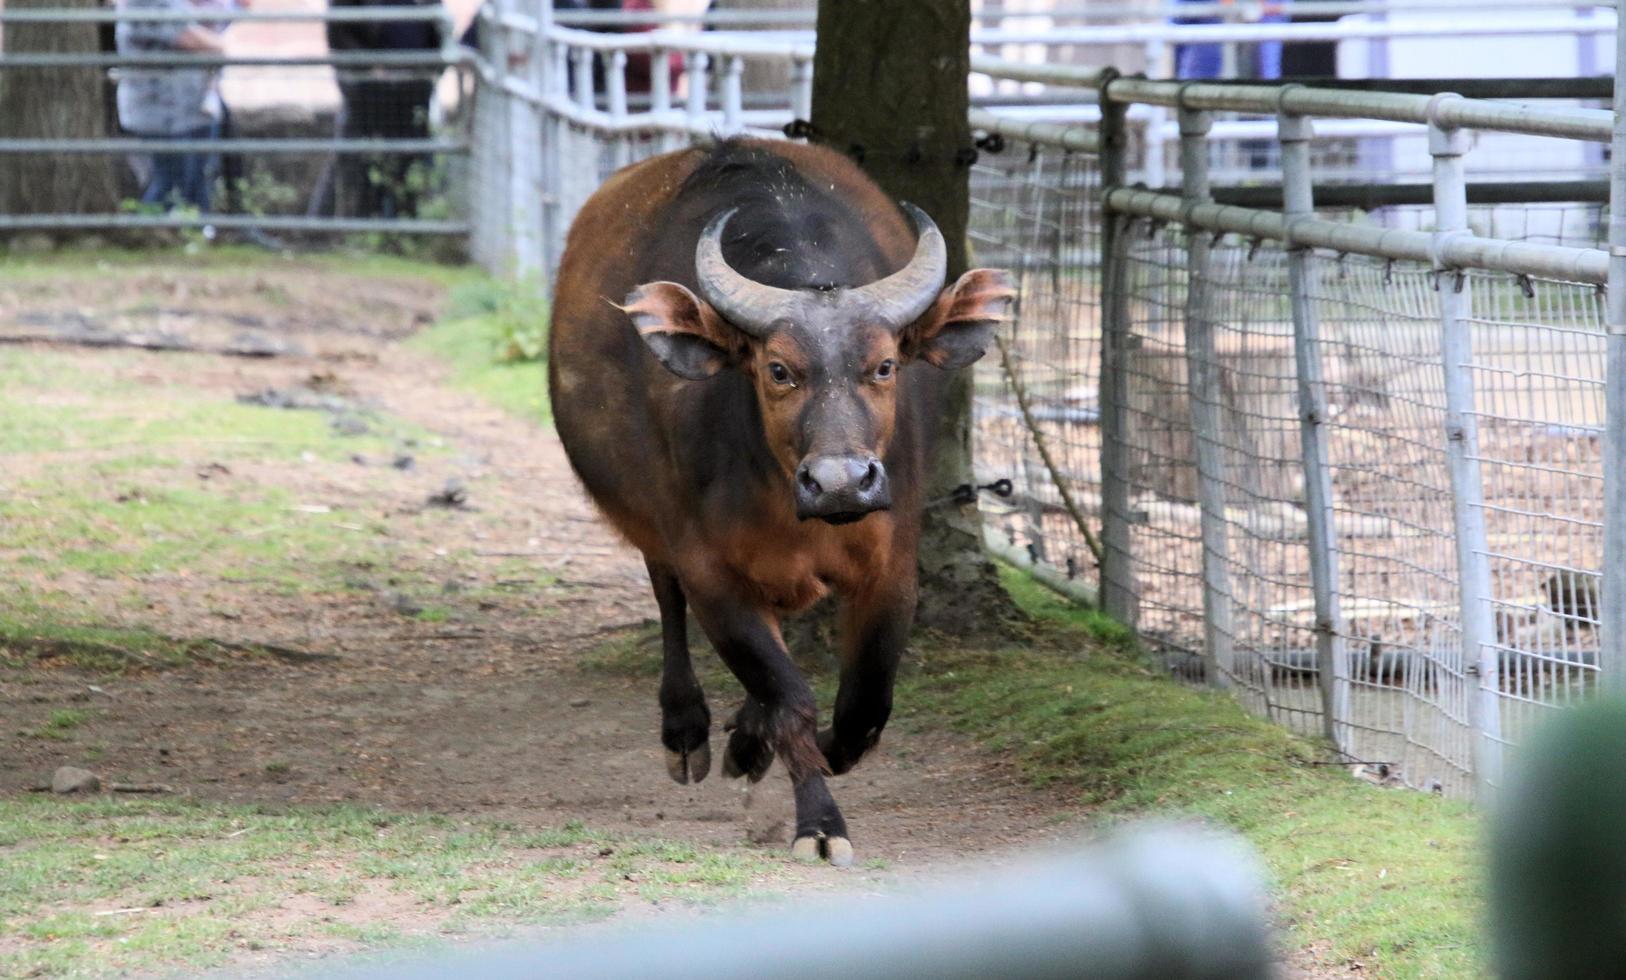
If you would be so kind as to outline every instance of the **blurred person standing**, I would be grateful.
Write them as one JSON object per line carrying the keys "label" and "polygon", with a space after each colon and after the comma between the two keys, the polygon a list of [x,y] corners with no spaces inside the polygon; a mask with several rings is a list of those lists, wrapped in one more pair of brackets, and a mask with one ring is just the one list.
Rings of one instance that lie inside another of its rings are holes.
{"label": "blurred person standing", "polygon": [[[220,69],[216,67],[125,67],[120,73],[116,92],[120,125],[131,134],[150,140],[206,140],[218,138],[223,110],[219,92]],[[114,36],[118,53],[128,55],[218,55],[224,52],[223,34],[201,20],[124,20],[119,22]],[[154,153],[141,202],[166,207],[185,205],[206,213],[210,206],[209,154],[200,152]],[[189,0],[118,0],[118,10],[129,13],[206,12]]]}
{"label": "blurred person standing", "polygon": [[[1210,9],[1225,8],[1231,13],[1226,17],[1208,13],[1200,15],[1176,15],[1170,18],[1174,25],[1213,25],[1240,22],[1236,15],[1247,14],[1260,24],[1283,24],[1292,21],[1287,9],[1289,0],[1269,0],[1257,6],[1244,9],[1226,0],[1176,0],[1176,6],[1199,6]],[[1175,47],[1175,78],[1183,80],[1216,80],[1226,76],[1224,44],[1217,42],[1178,43]],[[1233,77],[1258,80],[1275,80],[1281,77],[1283,43],[1279,40],[1267,40],[1241,46],[1239,64],[1232,67]]]}
{"label": "blurred person standing", "polygon": [[[230,213],[242,213],[242,186],[245,175],[244,158],[241,153],[210,154],[207,170],[212,188],[215,176],[220,178],[225,200],[212,202],[217,209]],[[219,18],[223,15],[250,9],[252,0],[192,0],[193,6],[203,15]],[[221,97],[218,136],[226,141],[241,137],[236,128],[231,106]],[[205,20],[204,26],[224,35],[234,22],[228,19]],[[244,233],[253,240],[264,236],[252,229]]]}
{"label": "blurred person standing", "polygon": [[[335,128],[342,139],[427,139],[430,134],[430,113],[439,66],[393,67],[364,65],[339,67],[336,72],[343,105]],[[333,193],[335,214],[356,217],[405,217],[415,215],[428,155],[395,152],[369,155],[341,154],[337,163],[337,180]],[[442,44],[442,19],[415,19],[341,22],[329,21],[326,28],[329,50],[334,53],[438,52]],[[406,5],[439,9],[441,0],[330,0],[329,10]]]}

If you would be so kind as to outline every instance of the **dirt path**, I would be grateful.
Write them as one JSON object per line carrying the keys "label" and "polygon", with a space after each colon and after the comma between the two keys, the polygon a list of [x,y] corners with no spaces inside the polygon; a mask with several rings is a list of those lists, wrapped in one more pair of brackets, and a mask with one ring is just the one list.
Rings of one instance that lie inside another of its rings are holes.
{"label": "dirt path", "polygon": [[[24,792],[85,744],[97,745],[93,769],[125,782],[166,782],[182,793],[223,801],[306,804],[342,801],[497,818],[551,828],[570,822],[707,844],[786,849],[792,806],[780,769],[752,793],[716,774],[696,787],[678,787],[667,778],[657,737],[656,647],[638,638],[656,614],[639,555],[607,534],[585,501],[551,430],[516,419],[449,385],[444,368],[398,340],[434,319],[441,290],[406,281],[380,283],[301,264],[237,278],[169,269],[6,287],[0,302],[0,328],[59,324],[73,317],[117,330],[161,328],[197,341],[230,342],[246,329],[303,352],[269,359],[64,347],[87,378],[134,385],[155,397],[184,390],[228,404],[248,392],[313,388],[363,408],[372,429],[410,432],[419,452],[408,470],[381,456],[353,460],[234,458],[222,464],[219,446],[173,444],[174,464],[129,479],[243,492],[277,487],[296,503],[292,520],[328,511],[364,515],[359,524],[327,526],[329,535],[367,535],[390,559],[355,564],[341,589],[292,592],[258,583],[154,575],[117,580],[52,572],[112,621],[139,625],[176,637],[271,645],[321,655],[313,661],[241,656],[225,664],[134,671],[112,681],[57,666],[0,674],[7,726],[0,734],[0,795]],[[1000,760],[943,734],[893,730],[874,759],[832,785],[853,826],[860,867],[844,875],[823,867],[796,872],[823,886],[859,887],[957,868],[966,858],[1053,839],[1064,832],[1062,801],[1023,786]],[[65,706],[94,709],[75,745],[24,736]],[[714,670],[708,674],[715,746],[739,693]],[[424,501],[453,479],[467,488],[466,508],[436,508]],[[11,460],[10,477],[51,472],[54,456],[46,451]]]}

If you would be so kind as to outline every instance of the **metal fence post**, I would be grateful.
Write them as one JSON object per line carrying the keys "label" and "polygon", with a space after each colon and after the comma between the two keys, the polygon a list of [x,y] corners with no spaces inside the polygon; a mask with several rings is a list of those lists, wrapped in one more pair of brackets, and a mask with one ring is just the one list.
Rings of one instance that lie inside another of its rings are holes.
{"label": "metal fence post", "polygon": [[[1315,283],[1312,248],[1294,243],[1289,233],[1287,259],[1293,330],[1309,558],[1314,605],[1317,678],[1321,697],[1323,734],[1336,747],[1342,749],[1341,728],[1349,714],[1349,665],[1342,648],[1343,627],[1337,589],[1338,577],[1337,539],[1333,529],[1332,489],[1325,429],[1326,399],[1322,368],[1319,325],[1314,306]],[[1277,116],[1283,182],[1284,213],[1291,218],[1314,216],[1313,183],[1310,162],[1310,141],[1313,135],[1309,118],[1284,112]]]}
{"label": "metal fence post", "polygon": [[1438,124],[1440,103],[1460,96],[1442,92],[1429,103],[1429,148],[1433,157],[1434,179],[1436,280],[1442,329],[1441,343],[1446,411],[1446,451],[1450,476],[1459,578],[1463,668],[1469,689],[1467,703],[1476,796],[1487,801],[1492,788],[1500,783],[1501,753],[1497,639],[1494,630],[1488,550],[1476,421],[1471,326],[1471,295],[1466,272],[1447,270],[1440,258],[1449,239],[1469,234],[1463,154],[1470,148],[1470,132]]}
{"label": "metal fence post", "polygon": [[480,260],[489,273],[505,275],[511,271],[513,263],[511,218],[511,192],[512,121],[511,98],[506,87],[509,40],[497,9],[488,6],[479,13],[484,19],[481,37],[484,57],[491,70],[491,76],[477,104],[477,132],[475,140],[480,162],[478,172],[481,185],[477,192],[482,203],[479,219]]}
{"label": "metal fence post", "polygon": [[703,130],[708,99],[710,57],[704,52],[689,52],[686,58],[686,68],[688,84],[686,111],[686,120],[690,130],[689,137],[692,141]]}
{"label": "metal fence post", "polygon": [[[1143,122],[1143,169],[1140,179],[1150,188],[1163,188],[1167,180],[1166,145],[1163,134],[1163,128],[1168,118],[1168,110],[1162,106],[1143,106],[1144,115]],[[1166,66],[1170,44],[1160,38],[1146,40],[1143,46],[1146,77],[1175,77],[1175,73]]]}
{"label": "metal fence post", "polygon": [[553,271],[557,266],[559,257],[556,251],[554,193],[557,182],[555,167],[557,163],[547,102],[554,76],[550,35],[553,19],[552,4],[539,5],[537,27],[530,54],[530,77],[535,100],[531,107],[536,121],[536,135],[539,142],[537,156],[537,186],[535,192],[535,205],[538,211],[540,274],[539,279],[545,295],[551,297]]}
{"label": "metal fence post", "polygon": [[723,114],[723,131],[725,135],[736,135],[742,127],[744,60],[738,56],[729,56],[723,63],[721,94]]}
{"label": "metal fence post", "polygon": [[[1210,278],[1210,243],[1205,231],[1185,226],[1187,256],[1187,279],[1184,315],[1184,335],[1189,411],[1198,479],[1201,537],[1205,653],[1211,662],[1210,683],[1227,687],[1235,672],[1232,598],[1229,583],[1224,444],[1221,417],[1222,391],[1208,286]],[[1207,135],[1212,127],[1211,113],[1181,107],[1178,112],[1182,196],[1188,207],[1210,199]]]}
{"label": "metal fence post", "polygon": [[585,113],[595,110],[595,86],[594,71],[595,51],[587,48],[580,48],[570,51],[572,76],[571,83],[573,87],[576,106]]}
{"label": "metal fence post", "polygon": [[571,66],[570,50],[567,44],[550,40],[549,59],[546,68],[548,78],[545,137],[550,185],[547,189],[550,253],[561,258],[568,234],[569,216],[566,212],[567,187],[569,176],[567,165],[567,140],[571,134],[568,121],[553,108],[552,101],[568,102],[570,90]]}
{"label": "metal fence post", "polygon": [[[1622,486],[1622,453],[1626,453],[1626,81],[1618,70],[1615,76],[1614,123],[1610,166],[1609,255],[1607,298],[1606,376],[1605,381],[1606,417],[1604,460],[1604,547],[1601,582],[1600,639],[1599,664],[1603,691],[1616,697],[1626,696],[1626,490]],[[1626,65],[1626,18],[1619,19],[1617,27],[1617,65]]]}
{"label": "metal fence post", "polygon": [[554,276],[561,261],[566,230],[562,225],[561,207],[562,183],[561,123],[551,104],[552,99],[565,96],[568,91],[561,68],[564,56],[563,48],[553,42],[554,11],[551,3],[541,3],[538,8],[538,31],[535,50],[532,54],[541,145],[541,186],[538,193],[538,203],[542,216],[543,285],[551,299]]}
{"label": "metal fence post", "polygon": [[[546,173],[543,132],[544,124],[543,110],[539,102],[528,103],[526,99],[509,97],[511,112],[510,150],[512,162],[510,218],[513,224],[512,260],[515,272],[522,277],[542,274],[548,266],[547,218],[543,201]],[[540,92],[546,76],[544,21],[538,20],[536,33],[526,51],[526,76],[534,92]],[[518,49],[505,52],[505,57],[519,55]],[[510,0],[501,9],[510,9],[513,5]],[[511,36],[510,46],[518,47]]]}
{"label": "metal fence post", "polygon": [[664,48],[654,48],[651,52],[652,71],[651,76],[651,110],[663,124],[655,138],[660,152],[667,152],[677,148],[679,144],[666,124],[673,110],[673,94],[669,66],[671,53]]}
{"label": "metal fence post", "polygon": [[811,59],[798,56],[793,59],[791,74],[791,85],[790,98],[793,120],[810,121],[812,112],[813,68]]}
{"label": "metal fence post", "polygon": [[1100,380],[1098,385],[1103,529],[1102,533],[1101,602],[1104,612],[1133,630],[1138,622],[1138,594],[1133,563],[1129,508],[1129,476],[1127,428],[1121,393],[1129,330],[1127,236],[1120,233],[1118,216],[1108,213],[1104,204],[1108,191],[1124,185],[1127,150],[1125,118],[1127,106],[1108,97],[1112,77],[1109,73],[1101,85],[1100,153],[1102,253]]}
{"label": "metal fence post", "polygon": [[[541,186],[541,148],[540,119],[532,106],[505,92],[504,101],[507,109],[506,158],[507,207],[504,219],[507,223],[505,264],[510,272],[523,275],[541,268],[541,231],[543,217],[536,208]],[[501,30],[497,56],[502,62],[499,78],[506,80],[513,59],[534,47],[521,48],[516,30],[505,26]],[[517,0],[501,0],[495,5],[500,17],[516,12]]]}
{"label": "metal fence post", "polygon": [[[626,80],[628,57],[626,50],[616,50],[609,53],[609,62],[606,71],[609,113],[618,127],[625,122],[629,111]],[[612,162],[615,170],[627,166],[631,159],[630,136],[622,129],[618,128],[611,137],[613,141]]]}

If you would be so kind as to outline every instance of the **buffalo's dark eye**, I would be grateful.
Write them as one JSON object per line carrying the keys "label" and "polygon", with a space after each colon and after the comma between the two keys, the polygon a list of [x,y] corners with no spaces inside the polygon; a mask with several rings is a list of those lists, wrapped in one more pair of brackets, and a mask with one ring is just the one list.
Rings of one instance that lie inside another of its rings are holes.
{"label": "buffalo's dark eye", "polygon": [[782,385],[791,384],[791,375],[789,370],[784,364],[777,362],[771,362],[768,367],[769,374],[774,383]]}
{"label": "buffalo's dark eye", "polygon": [[894,375],[896,366],[895,362],[890,359],[882,361],[875,371],[875,376],[877,380],[885,380],[890,378]]}

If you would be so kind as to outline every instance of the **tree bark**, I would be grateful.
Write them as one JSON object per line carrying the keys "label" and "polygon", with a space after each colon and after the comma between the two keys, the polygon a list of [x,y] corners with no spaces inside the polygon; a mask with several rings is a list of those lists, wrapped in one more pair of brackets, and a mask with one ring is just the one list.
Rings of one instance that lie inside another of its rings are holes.
{"label": "tree bark", "polygon": [[[970,0],[819,0],[812,121],[815,139],[853,156],[890,196],[919,205],[937,222],[949,247],[949,283],[966,269],[966,233],[969,209],[968,176],[972,145],[968,119]],[[973,504],[928,506],[921,537],[919,623],[956,636],[1003,626],[1014,611],[982,546],[979,509]],[[956,487],[973,483],[971,451],[972,376],[969,368],[950,378],[924,498],[933,503],[951,497]]]}
{"label": "tree bark", "polygon": [[[109,136],[111,110],[105,68],[90,67],[9,69],[0,73],[0,138],[96,138]],[[119,202],[119,183],[115,169],[123,160],[104,154],[0,154],[0,213],[105,213],[115,211]],[[4,53],[97,53],[100,49],[97,24],[13,23],[6,26],[3,39]],[[103,5],[97,0],[4,0],[7,9],[52,8],[97,9]]]}

